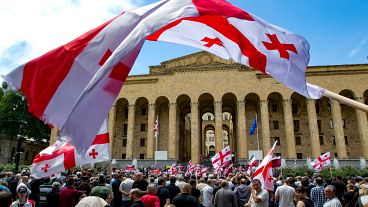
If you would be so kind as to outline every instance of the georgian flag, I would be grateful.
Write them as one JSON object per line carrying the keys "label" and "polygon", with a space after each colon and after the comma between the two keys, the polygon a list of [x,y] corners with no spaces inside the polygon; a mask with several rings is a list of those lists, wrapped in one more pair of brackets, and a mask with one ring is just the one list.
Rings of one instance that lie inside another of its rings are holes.
{"label": "georgian flag", "polygon": [[277,143],[277,140],[273,145],[273,146],[264,158],[260,164],[255,171],[253,175],[253,179],[258,179],[261,183],[263,188],[269,191],[273,191],[274,189],[273,180],[272,161],[272,157],[274,149]]}
{"label": "georgian flag", "polygon": [[320,170],[324,167],[330,166],[331,163],[330,158],[330,152],[328,152],[324,154],[318,157],[318,158],[311,162],[312,167],[317,171],[322,171]]}
{"label": "georgian flag", "polygon": [[154,132],[154,136],[157,140],[158,137],[159,131],[159,125],[158,116],[157,116],[155,121],[155,125],[153,130]]}
{"label": "georgian flag", "polygon": [[231,162],[232,158],[233,155],[231,153],[230,146],[224,147],[221,151],[216,154],[211,158],[212,164],[215,169],[229,166]]}
{"label": "georgian flag", "polygon": [[30,169],[31,175],[36,178],[47,177],[77,166],[80,166],[86,164],[91,164],[104,161],[110,160],[109,147],[109,137],[107,129],[107,124],[105,120],[93,142],[85,154],[79,154],[75,148],[69,141],[66,137],[62,137],[57,140],[54,144],[41,151],[35,158]]}
{"label": "georgian flag", "polygon": [[253,154],[247,163],[248,167],[247,172],[248,175],[251,175],[253,168],[257,167],[258,163],[258,162],[255,157]]}
{"label": "georgian flag", "polygon": [[6,76],[5,80],[11,85],[22,91],[27,99],[30,112],[50,125],[60,128],[60,135],[68,137],[79,152],[85,153],[93,141],[103,121],[117,97],[140,50],[145,40],[149,35],[151,40],[162,40],[199,47],[224,58],[230,58],[240,63],[248,65],[272,76],[306,97],[321,98],[323,90],[315,86],[306,85],[304,72],[309,59],[309,45],[303,38],[264,22],[242,10],[223,0],[161,0],[161,1],[123,13],[115,18],[86,33],[74,40],[51,51],[17,68]]}

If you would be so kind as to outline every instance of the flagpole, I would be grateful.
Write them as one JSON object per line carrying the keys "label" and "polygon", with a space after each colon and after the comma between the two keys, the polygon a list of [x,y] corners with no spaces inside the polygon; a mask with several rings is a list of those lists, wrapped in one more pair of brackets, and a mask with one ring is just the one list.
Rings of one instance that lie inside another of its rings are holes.
{"label": "flagpole", "polygon": [[327,90],[326,89],[323,95],[324,96],[329,98],[334,99],[338,101],[348,105],[355,108],[359,109],[368,113],[368,105],[366,105],[357,101],[350,99],[340,95]]}
{"label": "flagpole", "polygon": [[[258,127],[259,126],[256,127],[257,131],[257,149],[259,152],[260,149],[260,145],[259,147],[260,143],[259,145],[259,138]],[[256,116],[256,120],[257,126],[258,124],[258,120],[257,113],[255,114]]]}

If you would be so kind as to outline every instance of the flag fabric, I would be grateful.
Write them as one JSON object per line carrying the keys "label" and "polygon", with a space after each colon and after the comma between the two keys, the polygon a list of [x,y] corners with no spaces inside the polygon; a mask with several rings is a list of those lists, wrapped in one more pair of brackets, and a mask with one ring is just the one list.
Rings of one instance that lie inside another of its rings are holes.
{"label": "flag fabric", "polygon": [[134,167],[136,166],[132,164],[128,164],[128,166],[127,164],[124,171],[127,173],[136,173],[137,171],[136,167]]}
{"label": "flag fabric", "polygon": [[324,167],[330,166],[331,165],[330,156],[330,152],[328,152],[324,154],[318,157],[318,158],[311,162],[312,167],[317,171],[319,171]]}
{"label": "flag fabric", "polygon": [[230,151],[230,146],[224,147],[221,151],[216,154],[211,158],[212,164],[215,169],[219,168],[226,167],[229,165],[230,165],[232,158],[231,149]]}
{"label": "flag fabric", "polygon": [[158,138],[159,130],[159,126],[158,115],[155,122],[154,130],[153,128],[154,131],[154,135],[156,139]]}
{"label": "flag fabric", "polygon": [[226,167],[224,171],[225,171],[224,174],[224,176],[228,176],[233,170],[233,164],[229,165],[228,167]]}
{"label": "flag fabric", "polygon": [[230,58],[240,63],[248,65],[274,77],[297,92],[309,98],[321,98],[323,91],[320,87],[306,84],[304,73],[309,60],[309,45],[303,38],[278,27],[271,25],[223,0],[161,0],[161,1],[123,13],[115,18],[88,32],[76,39],[49,52],[17,68],[6,76],[5,80],[11,85],[22,91],[26,96],[29,106],[29,111],[50,125],[60,128],[60,135],[69,137],[77,150],[84,153],[90,146],[108,112],[113,104],[146,38],[152,40],[169,41],[201,48],[224,58]]}
{"label": "flag fabric", "polygon": [[76,151],[75,147],[70,144],[68,139],[64,137],[60,138],[52,145],[41,151],[35,158],[30,169],[31,175],[36,178],[40,178],[47,177],[77,166],[81,166],[87,164],[91,164],[104,161],[110,160],[109,147],[109,136],[108,134],[106,120],[105,120],[93,142],[86,152],[85,154],[80,154]]}
{"label": "flag fabric", "polygon": [[250,136],[252,136],[254,134],[257,127],[257,115],[256,115],[250,129]]}
{"label": "flag fabric", "polygon": [[258,179],[261,183],[263,188],[267,190],[272,191],[274,190],[273,179],[272,162],[272,158],[273,152],[277,143],[277,140],[273,145],[273,146],[264,158],[260,164],[255,171],[253,175],[253,179]]}
{"label": "flag fabric", "polygon": [[248,167],[247,172],[248,175],[251,175],[253,168],[257,167],[258,163],[258,162],[255,157],[256,156],[252,155],[251,156],[248,162],[247,163]]}
{"label": "flag fabric", "polygon": [[272,168],[277,168],[281,167],[281,157],[279,156],[272,158]]}

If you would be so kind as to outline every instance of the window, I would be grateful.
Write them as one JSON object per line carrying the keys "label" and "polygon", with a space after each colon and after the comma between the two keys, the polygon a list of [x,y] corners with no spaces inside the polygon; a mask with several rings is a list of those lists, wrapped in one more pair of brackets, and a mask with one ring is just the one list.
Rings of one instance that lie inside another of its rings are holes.
{"label": "window", "polygon": [[293,121],[294,127],[294,132],[299,132],[300,128],[299,127],[299,120],[295,120]]}
{"label": "window", "polygon": [[145,132],[146,130],[146,125],[145,124],[141,124],[141,132]]}
{"label": "window", "polygon": [[348,142],[348,138],[349,137],[345,136],[344,135],[345,145],[346,145],[350,144]]}
{"label": "window", "polygon": [[320,145],[324,145],[324,140],[323,136],[319,136],[319,139]]}
{"label": "window", "polygon": [[281,137],[274,137],[274,141],[276,142],[277,140],[277,144],[275,145],[280,146],[281,145],[280,138]]}
{"label": "window", "polygon": [[299,113],[298,110],[298,105],[295,103],[293,103],[292,106],[292,114],[298,114]]}
{"label": "window", "polygon": [[275,156],[278,157],[278,156],[281,157],[281,153],[275,153]]}
{"label": "window", "polygon": [[146,154],[140,154],[140,159],[144,159],[145,155]]}
{"label": "window", "polygon": [[123,147],[126,147],[127,143],[127,139],[123,139]]}
{"label": "window", "polygon": [[335,145],[336,145],[336,143],[335,136],[332,136],[332,144]]}
{"label": "window", "polygon": [[126,107],[124,110],[124,117],[127,118],[128,118],[128,109]]}
{"label": "window", "polygon": [[274,130],[275,128],[275,130],[279,129],[279,125],[278,121],[272,121],[272,126]]}
{"label": "window", "polygon": [[273,112],[277,112],[278,110],[278,105],[277,104],[273,104],[271,105],[272,111]]}
{"label": "window", "polygon": [[338,158],[338,154],[336,153],[334,153],[335,157]]}
{"label": "window", "polygon": [[123,129],[123,136],[127,136],[127,132],[128,126],[127,124],[124,124]]}
{"label": "window", "polygon": [[327,109],[330,113],[331,111],[331,105],[328,101],[327,108]]}
{"label": "window", "polygon": [[209,115],[208,114],[207,120],[211,121],[209,120],[211,120],[211,116]]}
{"label": "window", "polygon": [[295,144],[297,145],[301,145],[301,137],[300,136],[296,136],[295,139]]}
{"label": "window", "polygon": [[124,152],[122,155],[122,159],[126,159],[126,154]]}
{"label": "window", "polygon": [[342,122],[343,128],[346,128],[346,123],[345,119],[342,119]]}
{"label": "window", "polygon": [[321,132],[322,132],[322,125],[321,120],[317,120],[318,131]]}
{"label": "window", "polygon": [[303,157],[302,153],[297,153],[296,156],[297,154],[297,159],[303,159]]}
{"label": "window", "polygon": [[329,120],[330,129],[333,129],[334,127],[334,123],[332,119]]}
{"label": "window", "polygon": [[141,115],[147,115],[147,109],[148,108],[145,107],[141,108]]}
{"label": "window", "polygon": [[315,103],[316,114],[320,114],[320,107],[319,103]]}
{"label": "window", "polygon": [[140,139],[140,146],[143,147],[145,146],[145,139]]}

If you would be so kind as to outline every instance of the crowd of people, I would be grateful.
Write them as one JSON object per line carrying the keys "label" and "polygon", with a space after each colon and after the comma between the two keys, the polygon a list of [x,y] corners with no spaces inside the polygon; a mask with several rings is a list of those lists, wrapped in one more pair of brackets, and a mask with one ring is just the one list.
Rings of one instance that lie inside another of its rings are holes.
{"label": "crowd of people", "polygon": [[323,179],[317,175],[312,177],[304,176],[291,177],[274,179],[274,192],[263,189],[260,180],[253,179],[244,172],[230,173],[227,177],[210,174],[204,177],[186,176],[179,174],[175,176],[164,173],[155,174],[147,172],[126,173],[117,169],[110,177],[103,174],[94,174],[88,171],[80,172],[63,173],[51,178],[33,179],[26,173],[19,174],[7,173],[0,173],[0,207],[105,207],[109,206],[114,207],[199,207],[359,207],[368,206],[368,179],[357,177],[343,178],[339,176],[332,179]]}

